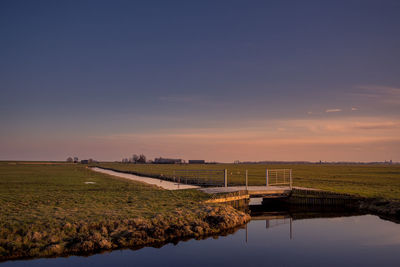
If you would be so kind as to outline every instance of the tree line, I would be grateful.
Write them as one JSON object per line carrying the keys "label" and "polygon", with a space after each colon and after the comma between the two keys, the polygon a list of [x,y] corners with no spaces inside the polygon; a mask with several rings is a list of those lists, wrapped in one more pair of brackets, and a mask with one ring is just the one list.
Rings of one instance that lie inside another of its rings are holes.
{"label": "tree line", "polygon": [[147,162],[146,157],[144,154],[136,155],[138,154],[133,154],[132,157],[128,158],[123,158],[122,161],[124,163],[145,163]]}

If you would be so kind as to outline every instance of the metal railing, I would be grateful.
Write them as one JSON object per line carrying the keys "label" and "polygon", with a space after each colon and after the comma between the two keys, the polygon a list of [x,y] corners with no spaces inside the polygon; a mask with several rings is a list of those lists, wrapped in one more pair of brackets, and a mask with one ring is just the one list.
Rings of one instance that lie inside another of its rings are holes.
{"label": "metal railing", "polygon": [[266,169],[266,186],[284,186],[284,185],[288,186],[292,189],[292,169]]}
{"label": "metal railing", "polygon": [[[262,185],[263,176],[259,174],[249,174],[248,170],[242,171],[229,171],[226,169],[213,170],[215,169],[182,169],[178,170],[174,170],[173,175],[171,180],[179,183],[190,184],[195,184],[201,186],[212,186],[216,187],[221,186],[227,187],[228,186],[246,186],[246,188],[251,185]],[[292,188],[292,169],[266,169],[264,186],[288,186]]]}
{"label": "metal railing", "polygon": [[227,186],[227,169],[217,170],[213,170],[201,169],[199,170],[185,169],[183,170],[173,170],[173,178],[175,182],[189,184],[194,184],[202,186]]}

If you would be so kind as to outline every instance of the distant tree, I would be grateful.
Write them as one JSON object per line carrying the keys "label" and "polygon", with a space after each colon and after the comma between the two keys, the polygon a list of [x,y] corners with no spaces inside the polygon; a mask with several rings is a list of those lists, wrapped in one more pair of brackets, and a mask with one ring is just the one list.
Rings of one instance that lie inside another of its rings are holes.
{"label": "distant tree", "polygon": [[72,157],[68,157],[66,161],[70,163],[74,162],[73,161],[73,158]]}
{"label": "distant tree", "polygon": [[144,154],[140,154],[139,159],[138,157],[137,163],[146,163],[146,156]]}
{"label": "distant tree", "polygon": [[132,159],[132,163],[137,163],[139,158],[139,156],[135,154],[133,154]]}
{"label": "distant tree", "polygon": [[128,158],[123,158],[122,161],[122,163],[128,163],[129,162]]}

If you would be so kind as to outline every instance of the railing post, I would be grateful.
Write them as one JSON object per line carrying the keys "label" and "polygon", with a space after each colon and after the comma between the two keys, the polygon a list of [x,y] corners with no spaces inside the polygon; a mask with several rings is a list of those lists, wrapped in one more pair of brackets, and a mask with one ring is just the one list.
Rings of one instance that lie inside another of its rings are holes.
{"label": "railing post", "polygon": [[286,169],[284,169],[283,172],[283,183],[286,183]]}
{"label": "railing post", "polygon": [[290,169],[290,189],[292,189],[292,169]]}
{"label": "railing post", "polygon": [[224,185],[226,188],[228,184],[227,177],[227,169],[224,169]]}
{"label": "railing post", "polygon": [[266,186],[268,186],[268,182],[269,178],[268,175],[269,177],[268,170],[267,168],[266,171]]}
{"label": "railing post", "polygon": [[246,170],[245,173],[245,180],[246,190],[248,190],[248,170]]}

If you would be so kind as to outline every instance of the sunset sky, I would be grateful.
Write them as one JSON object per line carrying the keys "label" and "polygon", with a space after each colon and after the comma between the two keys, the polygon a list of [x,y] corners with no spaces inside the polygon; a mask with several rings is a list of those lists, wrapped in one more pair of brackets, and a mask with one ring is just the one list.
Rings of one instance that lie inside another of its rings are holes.
{"label": "sunset sky", "polygon": [[34,1],[2,0],[0,7],[0,160],[64,160],[69,156],[102,160],[116,160],[141,152],[151,159],[158,156],[223,162],[272,160],[337,161],[400,161],[400,0],[292,1],[150,1]]}

